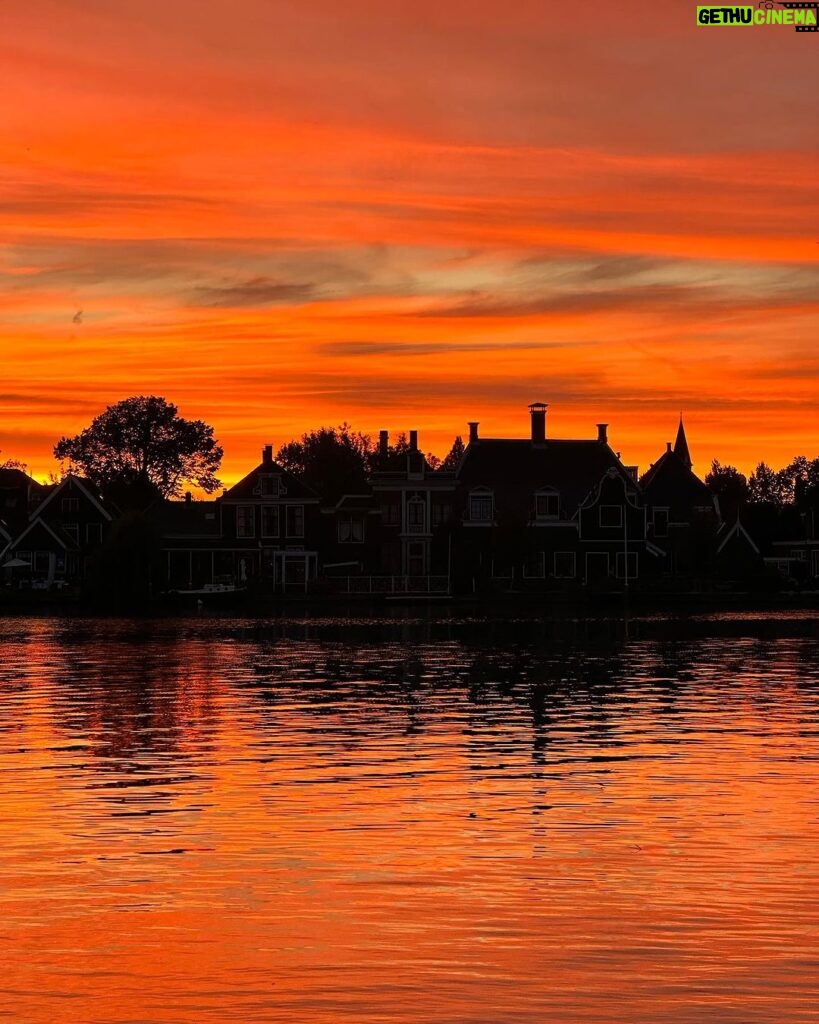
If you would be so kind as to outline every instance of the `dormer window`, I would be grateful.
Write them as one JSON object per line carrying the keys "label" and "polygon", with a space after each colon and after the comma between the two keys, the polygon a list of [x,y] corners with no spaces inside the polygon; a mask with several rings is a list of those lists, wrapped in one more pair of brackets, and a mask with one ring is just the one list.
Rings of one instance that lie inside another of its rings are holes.
{"label": "dormer window", "polygon": [[477,489],[470,492],[469,499],[469,521],[475,523],[492,523],[494,519],[494,499],[493,492],[487,489]]}
{"label": "dormer window", "polygon": [[539,521],[555,520],[559,518],[560,510],[560,498],[558,492],[550,489],[545,489],[535,493],[535,518]]}
{"label": "dormer window", "polygon": [[282,492],[280,475],[274,474],[264,473],[259,475],[256,491],[263,497],[278,497]]}

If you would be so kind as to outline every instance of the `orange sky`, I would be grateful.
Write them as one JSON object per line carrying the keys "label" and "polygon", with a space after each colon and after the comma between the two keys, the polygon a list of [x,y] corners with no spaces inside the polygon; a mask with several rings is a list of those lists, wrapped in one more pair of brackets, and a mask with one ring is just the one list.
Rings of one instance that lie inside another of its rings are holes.
{"label": "orange sky", "polygon": [[774,25],[746,31],[697,28],[694,3],[601,3],[486,2],[275,0],[30,0],[4,7],[0,20],[3,83],[0,110],[0,449],[42,475],[55,468],[50,452],[58,436],[79,430],[107,405],[131,394],[159,393],[212,424],[226,451],[222,477],[230,483],[256,462],[262,442],[278,445],[312,426],[344,420],[365,431],[419,429],[423,448],[442,453],[473,418],[486,436],[524,434],[529,401],[546,400],[554,436],[592,436],[600,419],[626,462],[646,467],[664,448],[683,409],[696,469],[704,474],[712,456],[750,470],[761,456],[778,467],[797,453],[817,456],[816,400],[819,393],[818,38]]}

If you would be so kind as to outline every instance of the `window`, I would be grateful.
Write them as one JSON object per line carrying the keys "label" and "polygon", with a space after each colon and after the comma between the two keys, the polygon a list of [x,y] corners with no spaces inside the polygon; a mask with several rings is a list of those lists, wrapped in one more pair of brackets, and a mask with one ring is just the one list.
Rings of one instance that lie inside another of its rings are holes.
{"label": "window", "polygon": [[618,552],[616,559],[616,576],[621,579],[626,578],[626,565],[628,572],[627,579],[635,579],[638,574],[638,556],[636,552]]}
{"label": "window", "polygon": [[238,505],[236,511],[236,534],[238,538],[251,538],[255,536],[255,524],[254,507],[251,505]]}
{"label": "window", "polygon": [[338,524],[338,541],[342,543],[363,543],[364,539],[364,517],[360,514],[354,514],[348,513],[339,515]]}
{"label": "window", "polygon": [[279,537],[280,533],[280,511],[278,505],[267,505],[262,507],[261,512],[261,523],[262,537]]}
{"label": "window", "polygon": [[556,492],[540,492],[535,494],[535,518],[538,520],[551,520],[559,518],[560,507],[559,494]]}
{"label": "window", "polygon": [[426,501],[422,498],[417,496],[410,499],[407,503],[407,531],[413,533],[423,533],[425,530],[426,512]]}
{"label": "window", "polygon": [[400,505],[396,502],[388,502],[381,505],[382,517],[382,523],[386,525],[395,526],[400,525]]}
{"label": "window", "polygon": [[27,562],[31,565],[32,559],[32,552],[25,550],[18,550],[16,553],[16,557],[22,561]]}
{"label": "window", "polygon": [[304,537],[304,505],[288,505],[286,508],[286,532],[288,537]]}
{"label": "window", "polygon": [[75,544],[79,544],[79,525],[75,523],[64,523],[62,529]]}
{"label": "window", "polygon": [[599,526],[605,528],[622,528],[623,524],[623,507],[618,505],[601,505],[599,511]]}
{"label": "window", "polygon": [[281,494],[280,479],[279,475],[267,474],[261,474],[258,478],[257,492],[265,497],[276,497]]}
{"label": "window", "polygon": [[436,527],[441,525],[449,520],[449,508],[447,504],[435,500],[432,504],[431,514],[432,526]]}
{"label": "window", "polygon": [[668,509],[655,509],[653,513],[654,538],[668,537],[669,512]]}
{"label": "window", "polygon": [[469,503],[469,519],[471,522],[492,523],[494,516],[494,505],[492,493],[487,491],[477,491],[470,494]]}
{"label": "window", "polygon": [[557,578],[574,578],[576,575],[576,556],[574,552],[554,552],[554,576]]}
{"label": "window", "polygon": [[790,555],[791,559],[799,561],[807,561],[807,551],[803,549],[791,549]]}
{"label": "window", "polygon": [[102,527],[100,523],[88,523],[86,526],[85,535],[86,543],[90,545],[99,545],[102,540]]}
{"label": "window", "polygon": [[61,509],[63,515],[76,515],[79,510],[79,499],[75,497],[65,497],[61,499]]}

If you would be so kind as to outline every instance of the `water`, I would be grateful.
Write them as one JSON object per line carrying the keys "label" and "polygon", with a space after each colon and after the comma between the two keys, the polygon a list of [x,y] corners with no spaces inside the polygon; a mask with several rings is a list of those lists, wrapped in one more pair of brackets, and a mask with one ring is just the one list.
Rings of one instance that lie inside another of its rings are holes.
{"label": "water", "polygon": [[819,1018],[819,623],[810,615],[785,624],[758,617],[733,622],[508,624],[169,621],[165,623],[0,619],[0,1018],[17,1024],[174,1022],[481,1022],[801,1022]]}

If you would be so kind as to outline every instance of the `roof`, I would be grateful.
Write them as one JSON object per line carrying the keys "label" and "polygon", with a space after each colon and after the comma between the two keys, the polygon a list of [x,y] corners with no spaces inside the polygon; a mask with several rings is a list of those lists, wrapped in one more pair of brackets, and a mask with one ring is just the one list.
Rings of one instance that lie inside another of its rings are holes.
{"label": "roof", "polygon": [[674,453],[689,470],[692,466],[692,461],[690,455],[681,414],[676,438],[673,451]]}
{"label": "roof", "polygon": [[213,537],[221,535],[217,501],[174,501],[161,499],[152,504],[144,515],[166,537]]}
{"label": "roof", "polygon": [[581,503],[597,486],[604,475],[612,468],[632,487],[634,481],[608,444],[597,440],[573,440],[549,439],[534,444],[530,439],[482,439],[468,446],[458,471],[459,482],[470,488],[485,486],[497,490],[496,499],[498,503],[527,501],[536,490],[554,488],[560,492],[562,506],[569,518],[573,517]]}
{"label": "roof", "polygon": [[283,496],[290,501],[294,499],[309,502],[318,502],[318,495],[314,490],[292,473],[286,470],[273,460],[262,462],[237,483],[225,491],[220,500],[231,502],[240,501],[255,501],[262,500],[261,489],[258,485],[258,478],[263,475],[281,476],[284,486]]}
{"label": "roof", "polygon": [[111,520],[113,516],[104,505],[100,496],[96,494],[92,484],[73,474],[69,473],[48,493],[44,499],[32,512],[30,516],[31,520],[40,515],[43,511],[60,492],[70,486],[76,487],[97,509],[106,519]]}
{"label": "roof", "polygon": [[670,508],[714,506],[714,496],[706,484],[697,477],[679,454],[669,446],[668,450],[658,459],[640,479],[640,485],[644,489],[647,501],[654,506],[666,506]]}

